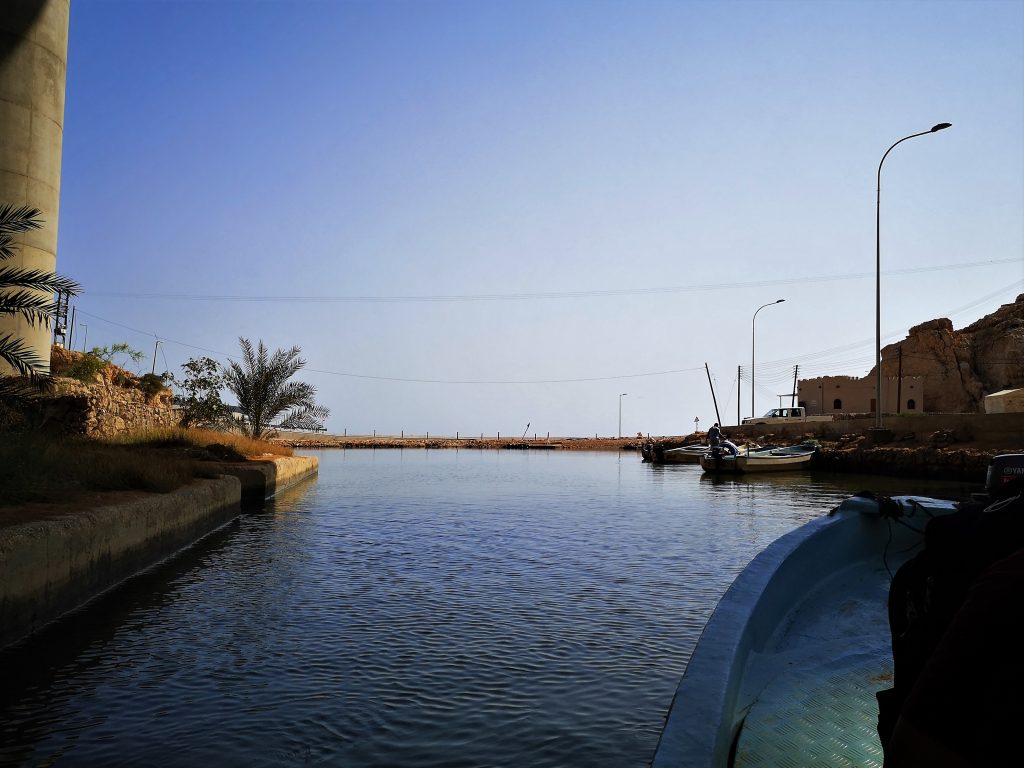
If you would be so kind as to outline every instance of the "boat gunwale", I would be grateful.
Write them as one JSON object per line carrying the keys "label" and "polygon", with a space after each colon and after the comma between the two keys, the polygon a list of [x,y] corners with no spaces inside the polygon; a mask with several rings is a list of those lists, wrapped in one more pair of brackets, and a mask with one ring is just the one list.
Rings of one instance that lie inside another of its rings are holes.
{"label": "boat gunwale", "polygon": [[[862,497],[851,497],[829,514],[811,521],[775,540],[750,561],[721,598],[700,636],[675,693],[652,763],[652,768],[675,766],[727,766],[732,746],[739,732],[746,707],[742,701],[744,672],[750,659],[769,645],[792,612],[822,579],[841,567],[877,557],[879,564],[886,549],[892,555],[917,543],[921,536],[904,526],[894,524],[879,515],[877,501]],[[913,511],[911,499],[927,502],[935,511],[952,512],[954,503],[919,497],[897,497]],[[812,556],[822,545],[829,554],[828,559]]]}

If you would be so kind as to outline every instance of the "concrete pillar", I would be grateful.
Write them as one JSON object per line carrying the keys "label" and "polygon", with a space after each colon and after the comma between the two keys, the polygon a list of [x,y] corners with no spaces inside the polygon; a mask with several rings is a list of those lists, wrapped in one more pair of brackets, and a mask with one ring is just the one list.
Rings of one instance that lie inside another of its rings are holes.
{"label": "concrete pillar", "polygon": [[[4,265],[56,271],[56,260],[69,15],[69,0],[0,0],[0,202],[35,207],[42,211],[43,228],[16,236],[17,254]],[[33,327],[19,317],[0,316],[0,337],[12,332],[21,337],[49,366],[51,328]]]}

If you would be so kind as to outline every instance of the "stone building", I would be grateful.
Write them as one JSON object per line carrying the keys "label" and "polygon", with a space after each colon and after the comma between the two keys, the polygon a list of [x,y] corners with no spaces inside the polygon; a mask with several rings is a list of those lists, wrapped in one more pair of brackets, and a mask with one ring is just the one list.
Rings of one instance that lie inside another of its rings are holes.
{"label": "stone building", "polygon": [[[803,380],[798,383],[798,403],[807,409],[808,415],[832,414],[863,414],[876,412],[876,379],[873,374],[863,378],[847,376],[826,376]],[[889,413],[910,413],[923,411],[925,399],[925,379],[914,375],[883,379],[883,410]]]}
{"label": "stone building", "polygon": [[985,413],[994,414],[1017,413],[1024,413],[1024,388],[1004,390],[986,396],[984,400]]}
{"label": "stone building", "polygon": [[[906,339],[881,349],[883,386],[882,409],[884,413],[989,413],[989,397],[1000,394],[991,407],[1016,407],[1018,395],[1006,394],[1006,390],[1024,390],[1024,294],[958,332],[948,318],[938,318],[911,328]],[[798,398],[809,414],[874,413],[876,408],[876,375],[874,367],[865,377],[827,376],[798,382]]]}

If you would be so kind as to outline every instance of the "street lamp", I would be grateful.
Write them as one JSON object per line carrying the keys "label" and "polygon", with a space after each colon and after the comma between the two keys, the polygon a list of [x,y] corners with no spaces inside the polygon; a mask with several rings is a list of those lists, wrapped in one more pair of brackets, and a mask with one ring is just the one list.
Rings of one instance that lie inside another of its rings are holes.
{"label": "street lamp", "polygon": [[84,329],[83,340],[83,352],[87,352],[87,333],[88,325],[84,323],[78,324]]}
{"label": "street lamp", "polygon": [[929,130],[909,135],[904,137],[892,144],[882,157],[878,167],[877,178],[876,219],[876,415],[875,424],[876,428],[882,428],[882,381],[881,362],[880,277],[880,185],[882,165],[889,153],[899,144],[909,139],[933,133],[951,127],[951,123],[938,123]]}
{"label": "street lamp", "polygon": [[757,314],[763,309],[785,301],[785,299],[778,299],[780,300],[763,305],[754,313],[752,321],[752,346],[751,379],[751,417],[756,416],[755,407],[755,368],[754,364],[755,356],[754,352],[755,348],[755,336],[754,331]]}
{"label": "street lamp", "polygon": [[629,393],[622,393],[618,396],[619,406],[619,416],[618,437],[621,438],[622,436],[622,397],[627,396]]}

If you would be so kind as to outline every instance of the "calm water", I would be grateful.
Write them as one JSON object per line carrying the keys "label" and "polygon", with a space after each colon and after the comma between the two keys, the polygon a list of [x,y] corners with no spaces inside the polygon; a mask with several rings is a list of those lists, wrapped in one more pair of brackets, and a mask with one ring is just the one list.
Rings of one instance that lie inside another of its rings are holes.
{"label": "calm water", "polygon": [[797,475],[746,481],[711,481],[695,466],[644,466],[635,454],[444,451],[322,451],[319,480],[284,493],[263,511],[246,515],[177,559],[135,581],[24,646],[0,655],[0,763],[34,765],[266,766],[312,764],[339,766],[645,766],[652,756],[672,695],[704,623],[733,578],[752,556],[776,537],[826,511],[851,491],[868,487],[893,492],[878,481]]}

